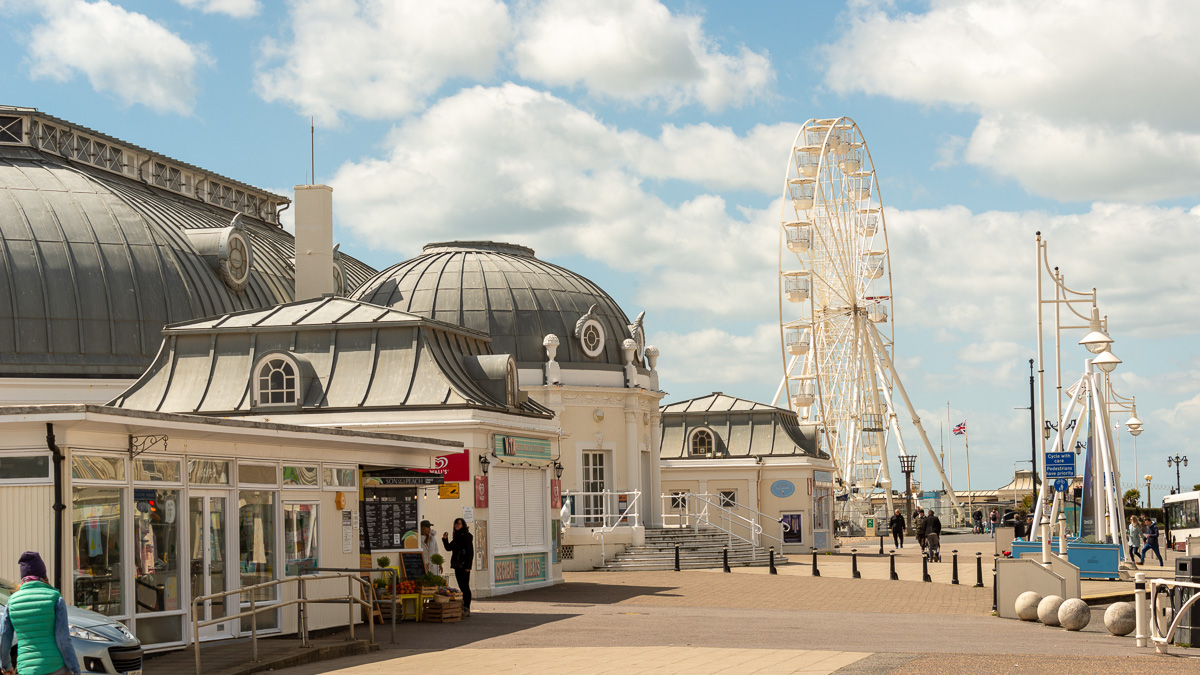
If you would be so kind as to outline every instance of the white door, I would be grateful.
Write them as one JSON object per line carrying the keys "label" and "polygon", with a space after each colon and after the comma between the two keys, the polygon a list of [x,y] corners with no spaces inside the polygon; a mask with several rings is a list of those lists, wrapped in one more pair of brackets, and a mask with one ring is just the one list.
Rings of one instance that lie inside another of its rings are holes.
{"label": "white door", "polygon": [[[191,593],[192,599],[231,590],[237,574],[236,557],[230,555],[233,531],[229,526],[229,493],[198,493],[194,490],[189,497]],[[200,621],[219,619],[229,614],[229,607],[236,605],[237,596],[227,596],[222,599],[204,601],[202,605],[191,604],[191,612],[195,612]],[[200,640],[237,636],[236,622],[232,620],[200,628]]]}
{"label": "white door", "polygon": [[[582,488],[584,492],[589,493],[605,492],[608,488],[605,455],[604,451],[583,451],[582,456]],[[604,520],[606,498],[599,495],[586,495],[583,501],[583,513],[586,527],[602,527],[608,524]]]}

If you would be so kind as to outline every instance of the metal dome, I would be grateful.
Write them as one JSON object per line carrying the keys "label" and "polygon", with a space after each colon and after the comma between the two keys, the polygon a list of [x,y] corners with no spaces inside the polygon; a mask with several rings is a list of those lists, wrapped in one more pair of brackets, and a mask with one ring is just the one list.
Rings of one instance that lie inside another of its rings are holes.
{"label": "metal dome", "polygon": [[[421,255],[388,268],[362,285],[353,298],[481,331],[491,334],[493,353],[513,355],[519,365],[542,364],[546,361],[542,338],[552,333],[561,339],[555,360],[563,364],[603,364],[623,366],[621,343],[630,336],[628,317],[607,293],[591,281],[571,271],[536,258],[532,249],[506,243],[457,241],[425,245]],[[575,331],[585,317],[598,323],[603,332],[602,347],[597,343],[594,356],[589,356]]]}
{"label": "metal dome", "polygon": [[[278,226],[213,205],[112,172],[74,162],[28,146],[0,145],[0,376],[56,375],[74,377],[120,377],[140,375],[160,349],[162,327],[167,324],[292,301],[293,295],[293,237]],[[370,267],[343,256],[346,286],[353,289],[375,272]]]}

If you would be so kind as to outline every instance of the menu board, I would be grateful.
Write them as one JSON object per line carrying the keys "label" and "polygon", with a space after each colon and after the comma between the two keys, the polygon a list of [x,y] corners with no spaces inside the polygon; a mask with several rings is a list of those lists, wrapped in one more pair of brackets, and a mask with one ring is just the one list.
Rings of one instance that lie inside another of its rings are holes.
{"label": "menu board", "polygon": [[403,548],[403,539],[405,534],[416,531],[418,527],[416,494],[414,489],[373,489],[367,488],[363,505],[366,533],[370,550],[374,551]]}
{"label": "menu board", "polygon": [[400,566],[403,571],[405,580],[416,580],[423,576],[427,571],[425,565],[422,551],[418,550],[406,551],[400,553]]}

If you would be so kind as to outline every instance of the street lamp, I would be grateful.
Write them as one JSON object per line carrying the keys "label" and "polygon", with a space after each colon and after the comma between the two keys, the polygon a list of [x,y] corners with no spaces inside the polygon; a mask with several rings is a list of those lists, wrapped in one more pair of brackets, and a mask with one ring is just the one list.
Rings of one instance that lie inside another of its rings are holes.
{"label": "street lamp", "polygon": [[1122,361],[1110,351],[1104,351],[1092,360],[1093,364],[1103,372],[1107,374],[1113,372]]}
{"label": "street lamp", "polygon": [[912,509],[911,488],[911,476],[915,469],[916,455],[902,454],[899,456],[902,471],[905,475],[906,515],[906,523],[912,528],[912,518],[911,513]]}
{"label": "street lamp", "polygon": [[1168,456],[1167,460],[1169,469],[1173,464],[1176,469],[1177,475],[1177,483],[1176,494],[1181,493],[1180,470],[1179,469],[1181,462],[1183,466],[1187,466],[1188,460],[1186,456],[1181,456],[1177,453],[1174,458]]}
{"label": "street lamp", "polygon": [[1089,332],[1078,343],[1084,346],[1088,351],[1094,354],[1100,354],[1108,350],[1114,340],[1104,331],[1100,320],[1098,308],[1094,305],[1091,309],[1091,316],[1089,324]]}
{"label": "street lamp", "polygon": [[1148,474],[1143,477],[1146,483],[1146,508],[1149,509],[1151,504],[1150,499],[1150,490],[1152,475]]}

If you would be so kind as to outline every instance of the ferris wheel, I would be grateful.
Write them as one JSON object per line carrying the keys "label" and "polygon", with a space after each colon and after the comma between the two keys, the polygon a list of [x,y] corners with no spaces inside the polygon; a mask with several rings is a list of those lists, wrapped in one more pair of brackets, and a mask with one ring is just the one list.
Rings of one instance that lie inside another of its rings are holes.
{"label": "ferris wheel", "polygon": [[893,390],[901,395],[956,508],[961,507],[896,372],[892,358],[894,335],[892,328],[893,289],[886,227],[874,165],[858,125],[848,117],[808,120],[798,132],[787,163],[781,218],[779,282],[780,327],[784,374],[774,404],[784,397],[803,423],[815,424],[822,444],[833,460],[839,492],[853,496],[843,501],[864,506],[873,494],[883,493],[889,514],[893,507],[887,450],[893,438],[900,455],[907,455],[897,419]]}

